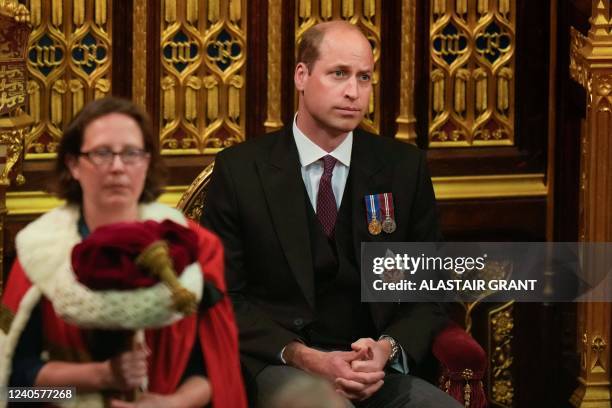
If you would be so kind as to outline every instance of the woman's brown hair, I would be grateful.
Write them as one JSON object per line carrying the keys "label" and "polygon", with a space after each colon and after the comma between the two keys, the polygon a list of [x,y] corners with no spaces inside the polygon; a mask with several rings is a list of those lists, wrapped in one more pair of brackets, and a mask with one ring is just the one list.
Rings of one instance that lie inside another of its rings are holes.
{"label": "woman's brown hair", "polygon": [[59,144],[55,169],[56,177],[55,183],[52,189],[59,198],[66,199],[68,203],[82,204],[82,190],[78,181],[73,178],[66,163],[69,158],[78,159],[82,148],[84,131],[89,124],[100,117],[114,113],[120,113],[128,116],[135,120],[142,133],[145,151],[151,154],[143,191],[138,202],[153,202],[162,192],[164,187],[166,171],[161,159],[149,116],[131,101],[114,97],[101,98],[86,105],[73,119],[68,125]]}

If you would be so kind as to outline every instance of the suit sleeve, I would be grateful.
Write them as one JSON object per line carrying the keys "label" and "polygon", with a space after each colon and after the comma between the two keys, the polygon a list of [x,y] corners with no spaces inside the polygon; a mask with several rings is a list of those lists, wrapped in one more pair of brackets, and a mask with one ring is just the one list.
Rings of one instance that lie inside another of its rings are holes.
{"label": "suit sleeve", "polygon": [[242,219],[236,186],[224,155],[220,152],[215,161],[215,167],[207,194],[204,212],[200,223],[214,232],[221,238],[225,249],[226,278],[229,294],[232,300],[239,330],[240,346],[241,353],[274,364],[280,364],[279,355],[284,346],[300,337],[286,329],[274,321],[263,311],[248,299],[248,274],[258,272],[249,270],[249,266],[245,265],[243,233],[244,223],[249,221]]}
{"label": "suit sleeve", "polygon": [[[448,322],[446,314],[439,303],[402,303],[387,328],[383,332],[398,341],[408,358],[408,366],[419,365],[429,353],[435,336]],[[418,174],[416,178],[417,182],[414,199],[409,222],[412,228],[407,241],[418,242],[439,242],[443,239],[439,226],[433,185],[427,167],[425,154],[421,152],[419,156]]]}

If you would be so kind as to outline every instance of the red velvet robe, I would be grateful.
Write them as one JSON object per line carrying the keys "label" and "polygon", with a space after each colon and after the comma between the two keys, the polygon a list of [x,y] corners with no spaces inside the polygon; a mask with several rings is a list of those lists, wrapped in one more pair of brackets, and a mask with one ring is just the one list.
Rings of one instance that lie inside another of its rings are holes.
{"label": "red velvet robe", "polygon": [[[173,393],[178,387],[192,350],[197,332],[204,357],[207,376],[212,385],[212,405],[218,408],[247,407],[239,360],[237,331],[230,299],[226,296],[198,317],[190,316],[162,329],[146,330],[146,339],[148,346],[152,352],[148,360],[149,374],[149,391],[162,394]],[[50,301],[43,297],[41,303],[45,344],[53,355],[64,355],[68,361],[78,361],[79,357],[88,355],[81,330],[76,326],[66,323],[57,316]],[[217,237],[190,220],[189,227],[197,233],[199,241],[199,262],[204,275],[205,282],[212,282],[222,293],[227,292],[223,272],[223,252],[220,241]],[[18,260],[12,268],[2,301],[3,306],[16,314],[23,296],[32,285]]]}

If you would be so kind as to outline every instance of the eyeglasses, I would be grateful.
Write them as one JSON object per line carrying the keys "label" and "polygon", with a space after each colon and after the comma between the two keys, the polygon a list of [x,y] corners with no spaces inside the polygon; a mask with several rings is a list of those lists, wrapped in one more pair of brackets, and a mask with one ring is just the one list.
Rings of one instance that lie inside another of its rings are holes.
{"label": "eyeglasses", "polygon": [[115,156],[119,157],[124,165],[139,165],[143,163],[145,159],[149,157],[149,152],[139,148],[127,148],[119,152],[115,152],[108,148],[98,148],[87,152],[81,151],[78,155],[84,156],[95,165],[102,167],[110,166],[114,161]]}

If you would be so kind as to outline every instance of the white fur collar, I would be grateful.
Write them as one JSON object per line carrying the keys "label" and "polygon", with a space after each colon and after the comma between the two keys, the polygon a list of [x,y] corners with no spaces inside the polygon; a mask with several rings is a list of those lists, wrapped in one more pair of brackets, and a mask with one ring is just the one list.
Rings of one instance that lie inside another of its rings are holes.
{"label": "white fur collar", "polygon": [[[26,274],[32,283],[39,287],[45,295],[50,297],[52,289],[59,277],[58,270],[70,271],[70,257],[72,249],[81,240],[77,225],[80,214],[79,207],[72,205],[57,208],[43,215],[20,231],[16,237],[16,248],[18,258]],[[168,219],[187,227],[187,221],[183,214],[177,210],[158,203],[150,204],[142,204],[139,208],[141,220],[148,220],[161,221]]]}

